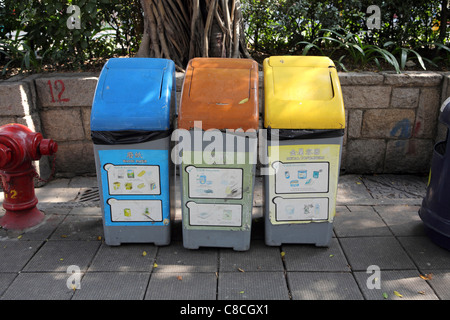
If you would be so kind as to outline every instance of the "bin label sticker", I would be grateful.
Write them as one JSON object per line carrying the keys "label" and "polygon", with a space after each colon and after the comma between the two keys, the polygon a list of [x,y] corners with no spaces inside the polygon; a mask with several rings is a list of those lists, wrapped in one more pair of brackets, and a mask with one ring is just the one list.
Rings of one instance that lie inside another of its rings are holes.
{"label": "bin label sticker", "polygon": [[238,204],[215,204],[197,203],[190,201],[185,205],[189,210],[189,224],[192,226],[219,226],[240,227],[242,224],[242,206]]}
{"label": "bin label sticker", "polygon": [[129,195],[136,194],[157,195],[161,193],[160,186],[160,179],[159,166],[153,166],[145,165],[141,166],[123,165],[117,166],[107,162],[103,167],[107,171],[109,195]]}
{"label": "bin label sticker", "polygon": [[101,173],[101,183],[99,187],[102,200],[102,206],[105,226],[133,226],[137,225],[160,226],[168,225],[170,221],[169,167],[169,150],[135,149],[110,149],[98,151],[99,161],[98,165]]}
{"label": "bin label sticker", "polygon": [[239,168],[200,168],[192,166],[188,166],[184,169],[188,174],[188,182],[189,186],[188,193],[189,198],[206,198],[229,199],[242,199],[243,179],[243,170]]}
{"label": "bin label sticker", "polygon": [[[338,178],[339,174],[340,144],[306,144],[302,145],[292,145],[268,146],[268,152],[270,161],[268,165],[269,175],[265,176],[268,181],[268,213],[270,222],[274,225],[279,224],[306,223],[324,221],[332,222],[334,218]],[[279,154],[277,159],[270,158],[270,154]]]}
{"label": "bin label sticker", "polygon": [[304,198],[294,199],[290,198],[288,199],[277,197],[273,199],[274,204],[275,202],[276,210],[275,217],[276,221],[309,221],[328,220],[328,205],[329,199],[325,197],[323,198]]}
{"label": "bin label sticker", "polygon": [[[107,202],[111,208],[111,218],[112,222],[127,222],[131,221],[136,222],[159,222],[163,221],[162,210],[162,205],[161,200],[118,200],[113,198],[109,198]],[[168,222],[166,220],[166,225]]]}
{"label": "bin label sticker", "polygon": [[275,193],[279,194],[296,193],[324,193],[328,192],[329,164],[328,162],[305,162],[285,163],[278,161],[271,164],[275,170]]}

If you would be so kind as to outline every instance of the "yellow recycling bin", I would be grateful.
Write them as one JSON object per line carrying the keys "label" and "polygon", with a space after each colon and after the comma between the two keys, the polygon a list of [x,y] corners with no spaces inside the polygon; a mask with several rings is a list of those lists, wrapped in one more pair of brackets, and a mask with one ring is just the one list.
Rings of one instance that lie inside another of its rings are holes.
{"label": "yellow recycling bin", "polygon": [[326,57],[300,56],[273,56],[264,60],[264,89],[265,95],[264,118],[264,126],[267,130],[267,142],[264,150],[266,167],[264,179],[265,199],[265,241],[267,245],[279,246],[283,243],[311,243],[317,246],[328,246],[332,233],[345,122],[345,113],[340,85],[336,69],[332,61]]}

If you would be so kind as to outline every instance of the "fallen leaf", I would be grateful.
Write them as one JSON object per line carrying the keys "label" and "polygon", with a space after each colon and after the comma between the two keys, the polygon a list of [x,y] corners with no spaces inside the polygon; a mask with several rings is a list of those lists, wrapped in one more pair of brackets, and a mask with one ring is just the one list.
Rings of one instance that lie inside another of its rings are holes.
{"label": "fallen leaf", "polygon": [[180,281],[182,280],[182,276],[177,276],[177,280],[181,280]]}
{"label": "fallen leaf", "polygon": [[143,251],[142,254],[142,256],[146,256],[147,255],[146,251]]}
{"label": "fallen leaf", "polygon": [[382,294],[384,299],[388,299],[388,294],[385,292]]}
{"label": "fallen leaf", "polygon": [[58,260],[62,261],[65,259],[61,258]]}
{"label": "fallen leaf", "polygon": [[244,294],[244,291],[241,291],[238,293],[243,294]]}
{"label": "fallen leaf", "polygon": [[59,237],[63,238],[67,238],[67,235],[62,235]]}
{"label": "fallen leaf", "polygon": [[17,238],[17,239],[21,239],[22,237],[22,235],[19,235]]}
{"label": "fallen leaf", "polygon": [[103,237],[99,236],[98,235],[97,240],[101,241],[99,240],[102,240],[102,238]]}
{"label": "fallen leaf", "polygon": [[330,253],[329,257],[333,257],[335,255],[331,254]]}
{"label": "fallen leaf", "polygon": [[239,104],[243,104],[247,102],[248,102],[249,99],[247,98],[244,99],[239,102]]}
{"label": "fallen leaf", "polygon": [[362,183],[360,182],[356,182],[356,184],[360,185]]}
{"label": "fallen leaf", "polygon": [[282,259],[284,259],[285,255],[285,252],[282,251],[281,254]]}
{"label": "fallen leaf", "polygon": [[419,294],[425,295],[425,292],[423,291],[418,291]]}
{"label": "fallen leaf", "polygon": [[241,268],[237,268],[237,270],[241,272],[246,272]]}
{"label": "fallen leaf", "polygon": [[404,296],[397,291],[392,292],[397,296],[401,298]]}
{"label": "fallen leaf", "polygon": [[153,266],[155,268],[159,267],[158,266],[157,263],[154,263]]}
{"label": "fallen leaf", "polygon": [[425,280],[431,280],[433,278],[433,274],[431,272],[430,274],[420,275],[420,279],[421,278]]}

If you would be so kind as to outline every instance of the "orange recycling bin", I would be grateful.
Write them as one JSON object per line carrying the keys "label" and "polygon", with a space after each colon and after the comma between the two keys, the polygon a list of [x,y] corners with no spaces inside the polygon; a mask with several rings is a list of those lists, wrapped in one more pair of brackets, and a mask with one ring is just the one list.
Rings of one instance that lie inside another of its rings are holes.
{"label": "orange recycling bin", "polygon": [[178,129],[185,129],[182,142],[190,141],[190,145],[182,145],[182,159],[180,169],[183,236],[183,246],[193,250],[201,246],[216,247],[231,247],[235,250],[242,251],[249,249],[252,217],[253,195],[257,150],[257,131],[259,123],[258,89],[259,85],[258,65],[255,61],[248,59],[214,58],[194,58],[189,63],[185,75],[178,117]]}
{"label": "orange recycling bin", "polygon": [[236,129],[240,128],[245,131],[249,129],[258,129],[259,114],[258,97],[258,66],[255,61],[248,59],[204,58],[194,58],[189,63],[186,71],[182,94],[182,105],[178,119],[178,128],[189,130],[194,128],[194,121],[202,121],[202,130],[215,129]]}

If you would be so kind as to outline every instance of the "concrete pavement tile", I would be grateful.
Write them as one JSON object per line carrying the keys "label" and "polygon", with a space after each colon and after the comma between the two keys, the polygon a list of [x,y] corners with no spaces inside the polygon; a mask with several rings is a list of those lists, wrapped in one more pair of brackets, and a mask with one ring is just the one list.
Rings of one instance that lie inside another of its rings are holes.
{"label": "concrete pavement tile", "polygon": [[217,277],[215,273],[205,272],[200,273],[194,272],[181,272],[179,273],[166,272],[162,273],[152,273],[145,297],[145,300],[216,300],[217,284]]}
{"label": "concrete pavement tile", "polygon": [[67,279],[71,276],[65,273],[20,273],[3,295],[1,299],[4,300],[70,300],[74,292],[73,289],[69,289],[66,284]]}
{"label": "concrete pavement tile", "polygon": [[72,265],[77,265],[83,272],[87,269],[99,247],[101,243],[100,241],[47,241],[33,257],[25,267],[23,271],[32,272],[66,272],[68,267]]}
{"label": "concrete pavement tile", "polygon": [[23,241],[17,239],[13,240],[0,241],[0,272],[17,272],[21,271],[28,262],[39,249],[43,242],[44,241]]}
{"label": "concrete pavement tile", "polygon": [[375,206],[375,211],[377,211],[384,221],[388,226],[395,236],[421,236],[425,235],[423,224],[418,214],[419,206],[397,205],[391,206]]}
{"label": "concrete pavement tile", "polygon": [[22,241],[27,240],[44,240],[48,239],[60,223],[63,221],[64,217],[63,215],[50,214],[45,216],[44,221],[37,225],[33,227],[29,228],[25,230],[10,230],[0,229],[0,237],[5,236],[11,239],[15,239],[19,237]]}
{"label": "concrete pavement tile", "polygon": [[280,249],[277,247],[268,247],[261,241],[254,241],[251,245],[249,250],[240,252],[229,249],[220,249],[219,254],[219,271],[234,271],[238,272],[257,271],[283,271],[283,265],[280,253]]}
{"label": "concrete pavement tile", "polygon": [[218,269],[218,250],[215,248],[202,248],[194,250],[184,248],[181,242],[174,242],[169,246],[159,247],[156,259],[157,266],[153,272],[216,272]]}
{"label": "concrete pavement tile", "polygon": [[78,176],[71,178],[68,184],[68,187],[75,188],[79,188],[96,187],[98,186],[97,177],[95,176]]}
{"label": "concrete pavement tile", "polygon": [[[369,290],[367,283],[368,281],[372,285],[374,284],[371,277],[375,273],[357,272],[354,273],[356,279],[366,300],[384,300],[386,295],[388,300],[437,300],[438,298],[434,293],[432,289],[425,280],[421,279],[417,270],[397,270],[389,271],[381,270],[378,278],[380,287],[380,289],[374,288]],[[395,294],[394,291],[398,292],[402,297]]]}
{"label": "concrete pavement tile", "polygon": [[283,272],[219,272],[218,291],[218,300],[289,300],[289,293],[285,277]]}
{"label": "concrete pavement tile", "polygon": [[354,278],[350,272],[341,273],[331,272],[288,272],[287,277],[293,301],[294,300],[363,300],[363,297]]}
{"label": "concrete pavement tile", "polygon": [[426,281],[433,289],[435,293],[440,299],[445,300],[450,300],[450,269],[445,270],[425,270],[421,273],[425,276],[427,275],[430,276],[431,274],[431,279]]}
{"label": "concrete pavement tile", "polygon": [[450,262],[450,251],[444,249],[440,247],[436,244],[431,241],[428,237],[424,236],[423,237],[417,236],[419,237],[400,237],[398,238],[402,245],[417,265],[419,269],[448,269]]}
{"label": "concrete pavement tile", "polygon": [[35,192],[36,196],[40,202],[66,202],[71,201],[75,199],[78,193],[80,188],[74,187],[69,186],[70,179],[56,179],[49,182],[44,186],[40,188],[35,188]]}
{"label": "concrete pavement tile", "polygon": [[329,247],[324,248],[322,247],[316,247],[312,245],[299,245],[287,244],[282,246],[282,250],[284,253],[284,260],[287,271],[350,271],[350,268],[337,239],[332,237]]}
{"label": "concrete pavement tile", "polygon": [[364,236],[385,236],[392,235],[389,229],[380,217],[371,206],[366,207],[350,207],[348,212],[343,211],[336,213],[336,217],[334,221],[334,232],[339,237]]}
{"label": "concrete pavement tile", "polygon": [[76,290],[72,300],[142,300],[144,297],[150,275],[150,273],[122,272],[87,272],[81,280],[80,289]]}
{"label": "concrete pavement tile", "polygon": [[363,200],[372,200],[372,197],[363,183],[360,175],[355,175],[350,174],[339,176],[338,187],[337,192],[337,196],[336,200],[338,204],[342,204],[357,203]]}
{"label": "concrete pavement tile", "polygon": [[104,236],[102,218],[103,217],[99,216],[68,215],[64,220],[58,227],[50,238],[52,240],[97,240],[99,236],[102,237]]}
{"label": "concrete pavement tile", "polygon": [[415,269],[416,267],[398,242],[394,237],[353,237],[351,238],[340,238],[339,241],[353,271],[362,270],[366,271],[370,265],[377,265],[381,269]]}
{"label": "concrete pavement tile", "polygon": [[16,277],[17,275],[17,273],[0,273],[0,300],[3,294]]}
{"label": "concrete pavement tile", "polygon": [[93,260],[88,270],[89,272],[94,271],[105,271],[128,272],[149,272],[152,270],[157,251],[157,247],[151,244],[126,244],[119,246],[109,246],[103,243]]}
{"label": "concrete pavement tile", "polygon": [[94,216],[102,216],[103,214],[101,208],[96,206],[90,207],[85,207],[79,206],[81,207],[75,207],[70,210],[69,214],[71,215],[75,215]]}
{"label": "concrete pavement tile", "polygon": [[362,176],[362,180],[365,185],[374,199],[405,199],[409,198],[416,199],[423,199],[426,193],[427,176],[409,175],[401,175],[384,174],[380,175],[366,175]]}

